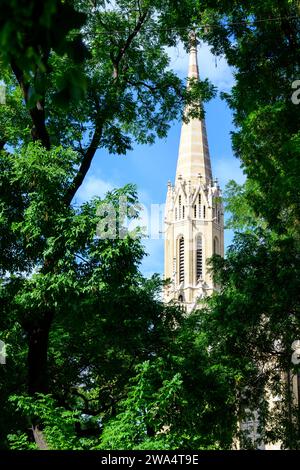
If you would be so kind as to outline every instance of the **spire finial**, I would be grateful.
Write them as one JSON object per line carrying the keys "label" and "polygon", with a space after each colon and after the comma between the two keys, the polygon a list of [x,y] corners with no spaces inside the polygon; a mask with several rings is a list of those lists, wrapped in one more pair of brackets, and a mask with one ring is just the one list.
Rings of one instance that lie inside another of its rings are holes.
{"label": "spire finial", "polygon": [[199,79],[198,61],[197,56],[197,45],[198,43],[196,35],[194,31],[193,30],[190,34],[190,48],[189,63],[189,67],[188,78],[194,78]]}

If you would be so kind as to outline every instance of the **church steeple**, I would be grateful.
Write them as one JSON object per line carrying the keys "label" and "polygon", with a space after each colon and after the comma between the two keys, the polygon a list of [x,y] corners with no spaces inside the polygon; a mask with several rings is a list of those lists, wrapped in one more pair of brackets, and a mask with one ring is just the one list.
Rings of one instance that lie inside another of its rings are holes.
{"label": "church steeple", "polygon": [[199,80],[199,69],[198,65],[197,48],[197,40],[195,36],[196,35],[192,33],[190,43],[189,65],[188,74],[188,78],[195,78]]}
{"label": "church steeple", "polygon": [[[171,284],[165,288],[164,297],[166,302],[174,301],[182,303],[190,311],[194,308],[199,299],[211,294],[215,288],[207,261],[214,253],[223,256],[224,246],[223,210],[220,200],[221,193],[218,184],[212,181],[211,165],[204,118],[202,119],[192,119],[187,123],[182,124],[181,134],[175,184],[168,183],[168,187],[165,214],[165,279],[171,279]],[[195,36],[191,36],[188,77],[188,87],[191,80],[199,80],[199,74],[197,58],[197,46]]]}
{"label": "church steeple", "polygon": [[[181,177],[190,180],[196,179],[199,174],[203,177],[203,181],[208,182],[212,180],[212,175],[210,157],[207,138],[205,119],[192,119],[187,123],[182,124],[180,143],[177,167],[176,176],[176,181]],[[194,79],[199,80],[199,72],[197,54],[197,41],[194,35],[191,40],[191,44],[189,58],[188,80]]]}

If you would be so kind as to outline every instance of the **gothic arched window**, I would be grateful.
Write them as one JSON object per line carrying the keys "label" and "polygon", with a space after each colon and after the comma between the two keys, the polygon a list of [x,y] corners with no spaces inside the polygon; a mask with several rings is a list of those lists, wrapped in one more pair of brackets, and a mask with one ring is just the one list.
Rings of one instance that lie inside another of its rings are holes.
{"label": "gothic arched window", "polygon": [[212,218],[215,219],[217,218],[217,208],[215,200],[215,198],[213,198],[212,203]]}
{"label": "gothic arched window", "polygon": [[200,220],[201,218],[201,194],[199,194],[198,197],[198,201],[199,215]]}
{"label": "gothic arched window", "polygon": [[179,195],[179,219],[181,219],[181,195]]}
{"label": "gothic arched window", "polygon": [[184,282],[184,238],[182,237],[179,238],[178,246],[178,250],[179,268],[179,283]]}
{"label": "gothic arched window", "polygon": [[215,237],[213,241],[213,254],[219,254],[219,241],[217,237]]}
{"label": "gothic arched window", "polygon": [[203,274],[203,249],[202,236],[200,235],[198,235],[196,239],[196,280],[198,281],[202,278]]}

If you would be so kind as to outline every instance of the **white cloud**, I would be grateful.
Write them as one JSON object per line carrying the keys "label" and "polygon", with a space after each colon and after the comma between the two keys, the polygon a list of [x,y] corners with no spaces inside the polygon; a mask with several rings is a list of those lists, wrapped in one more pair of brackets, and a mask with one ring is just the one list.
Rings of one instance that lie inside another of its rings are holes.
{"label": "white cloud", "polygon": [[[198,58],[200,77],[203,79],[207,78],[217,87],[219,91],[229,91],[234,83],[234,79],[232,71],[224,57],[219,58],[213,55],[211,51],[211,47],[206,43],[202,42],[198,47]],[[167,51],[171,60],[170,66],[177,74],[183,78],[187,76],[189,57],[188,59],[188,54],[185,50],[181,42],[177,47],[168,48]]]}
{"label": "white cloud", "polygon": [[82,185],[79,189],[76,195],[76,201],[80,203],[87,201],[96,196],[102,197],[109,191],[113,189],[116,185],[113,184],[98,177],[94,176],[88,176]]}
{"label": "white cloud", "polygon": [[246,178],[245,174],[244,174],[242,169],[241,169],[239,160],[232,156],[227,158],[221,158],[213,162],[214,163],[213,168],[215,175],[218,175],[218,179],[220,184],[223,189],[230,180],[235,180],[238,184],[242,184],[245,182]]}

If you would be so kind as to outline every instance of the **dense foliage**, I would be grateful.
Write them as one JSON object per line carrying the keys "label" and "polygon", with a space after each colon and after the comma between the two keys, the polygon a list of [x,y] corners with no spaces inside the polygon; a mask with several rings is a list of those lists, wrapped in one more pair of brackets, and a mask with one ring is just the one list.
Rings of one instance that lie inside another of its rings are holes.
{"label": "dense foliage", "polygon": [[[240,422],[254,411],[260,411],[261,439],[272,442],[281,440],[283,447],[299,448],[299,410],[291,395],[291,342],[299,337],[299,109],[291,100],[293,81],[299,78],[299,4],[295,1],[175,0],[57,1],[2,1],[5,12],[0,21],[0,76],[6,84],[6,103],[0,106],[0,300],[1,304],[0,337],[7,345],[7,365],[0,365],[0,393],[2,408],[0,427],[0,448],[115,449],[230,448]],[[175,45],[180,39],[188,46],[190,29],[213,46],[214,53],[224,55],[235,71],[236,83],[230,95],[224,96],[233,111],[236,127],[232,145],[249,179],[242,188],[231,182],[225,202],[232,215],[229,225],[238,231],[225,260],[215,257],[211,262],[220,291],[188,318],[177,306],[164,306],[160,299],[161,282],[157,276],[147,280],[139,273],[139,264],[144,254],[139,231],[130,234],[124,225],[125,219],[139,215],[135,187],[130,185],[78,206],[75,196],[88,171],[98,148],[104,147],[112,153],[125,154],[135,141],[149,144],[166,134],[172,120],[180,118],[187,103],[192,116],[203,113],[199,102],[213,97],[213,87],[205,82],[187,87],[170,69],[165,47]],[[111,239],[99,235],[99,227],[109,230],[103,222],[109,204],[116,214],[117,236]],[[277,399],[270,410],[267,399],[268,389]],[[245,447],[256,445],[244,436],[240,442]],[[119,208],[120,196],[125,202],[125,211]]]}
{"label": "dense foliage", "polygon": [[[210,337],[210,343],[218,363],[229,364],[241,373],[236,396],[240,403],[240,416],[249,415],[251,410],[260,413],[260,439],[265,442],[280,442],[284,448],[300,448],[300,423],[299,406],[293,394],[297,392],[297,387],[292,388],[293,375],[299,372],[291,363],[292,342],[300,336],[299,298],[300,286],[299,220],[300,198],[299,188],[300,172],[300,117],[299,108],[292,99],[293,83],[299,76],[300,67],[299,58],[300,41],[299,2],[287,1],[216,2],[209,1],[199,2],[199,9],[211,26],[201,36],[211,43],[216,53],[225,54],[230,65],[234,67],[236,82],[230,95],[224,96],[233,112],[236,129],[233,135],[233,147],[248,178],[241,188],[232,181],[227,189],[226,202],[231,215],[227,227],[236,229],[236,235],[225,260],[215,259],[213,263],[216,281],[221,287],[220,295],[213,296],[202,327]],[[244,446],[257,445],[244,439]]]}
{"label": "dense foliage", "polygon": [[[123,225],[126,218],[137,217],[136,190],[130,185],[108,194],[104,200],[95,199],[79,206],[75,195],[83,181],[98,148],[103,147],[114,153],[124,154],[135,142],[152,143],[156,137],[165,136],[172,120],[180,118],[187,103],[193,115],[201,115],[200,96],[204,100],[212,96],[213,88],[207,83],[191,83],[189,89],[170,69],[165,47],[177,43],[180,31],[186,43],[192,23],[191,2],[132,1],[66,2],[52,1],[5,2],[6,15],[1,19],[1,77],[6,83],[6,102],[0,106],[1,269],[1,339],[7,346],[7,364],[0,369],[2,413],[0,428],[1,448],[64,448],[133,447],[142,446],[152,438],[154,446],[229,445],[234,420],[229,418],[231,430],[223,432],[216,418],[213,429],[209,427],[209,416],[215,416],[215,410],[211,408],[205,380],[197,384],[198,373],[205,374],[206,352],[200,350],[196,333],[188,334],[190,330],[181,310],[163,305],[159,299],[161,282],[156,276],[146,281],[139,272],[139,264],[144,254],[139,232],[129,233]],[[216,396],[228,398],[229,386],[211,372],[211,386],[216,389]],[[104,221],[108,205],[115,212],[116,234],[111,240]],[[127,421],[133,408],[144,417],[142,421],[134,415]],[[198,411],[198,394],[203,395],[203,404]],[[223,406],[215,397],[217,411]],[[120,198],[126,203],[123,209],[119,207]],[[137,393],[142,401],[133,404]],[[129,435],[119,430],[126,425]],[[138,390],[145,386],[145,396]],[[99,227],[105,230],[99,237]]]}

